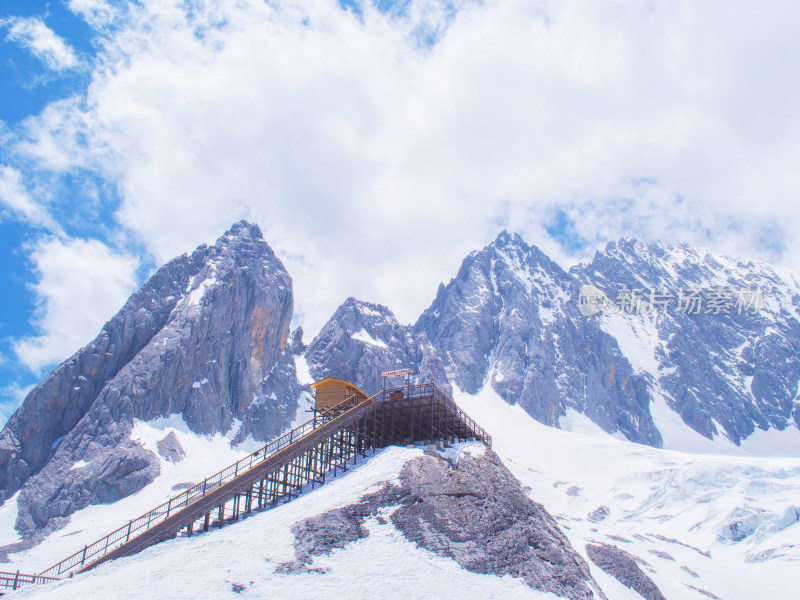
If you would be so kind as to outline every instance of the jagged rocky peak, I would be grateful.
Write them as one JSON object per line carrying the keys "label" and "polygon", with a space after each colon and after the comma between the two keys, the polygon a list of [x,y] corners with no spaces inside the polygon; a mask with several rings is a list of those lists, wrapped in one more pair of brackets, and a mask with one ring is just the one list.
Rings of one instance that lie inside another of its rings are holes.
{"label": "jagged rocky peak", "polygon": [[[190,429],[201,434],[224,433],[237,426],[236,443],[250,436],[263,442],[287,427],[295,413],[300,390],[287,340],[293,307],[291,278],[264,239],[258,226],[244,221],[234,224],[213,246],[202,246],[165,264],[133,295],[94,340],[56,368],[41,384],[34,388],[0,434],[0,488],[5,499],[20,488],[18,529],[27,539],[58,527],[70,514],[89,504],[113,501],[139,490],[158,474],[161,460],[130,437],[134,422],[180,414]],[[78,460],[88,464],[80,469],[71,469]]]}
{"label": "jagged rocky peak", "polygon": [[[709,438],[722,436],[738,444],[758,429],[783,429],[800,424],[800,413],[794,403],[800,378],[800,282],[798,276],[759,261],[730,258],[686,245],[645,244],[628,239],[610,243],[589,264],[576,266],[571,273],[582,281],[595,284],[617,303],[627,290],[638,288],[638,295],[647,301],[652,293],[659,294],[661,302],[648,317],[639,313],[648,304],[627,302],[620,314],[601,314],[594,318],[609,334],[626,339],[637,339],[648,349],[644,359],[637,360],[637,371],[649,379],[649,387],[694,430]],[[698,296],[691,304],[680,298],[693,292]]]}
{"label": "jagged rocky peak", "polygon": [[535,245],[530,245],[517,233],[511,234],[504,230],[482,251],[491,253],[492,258],[499,259],[505,264],[500,265],[502,271],[511,270],[519,279],[526,280],[528,276],[538,273],[563,273],[562,269]]}
{"label": "jagged rocky peak", "polygon": [[[676,266],[671,249],[658,242],[644,243],[634,238],[623,238],[617,241],[609,241],[603,249],[596,251],[591,263],[587,265],[576,265],[570,269],[570,274],[586,283],[598,284],[602,288],[606,283],[623,284],[630,287],[641,286],[643,282],[641,278],[645,276],[663,275]],[[587,273],[585,269],[593,267],[593,273]]]}
{"label": "jagged rocky peak", "polygon": [[399,323],[393,313],[386,307],[378,304],[357,300],[351,297],[342,304],[308,347],[306,355],[311,373],[317,380],[328,376],[339,377],[354,382],[367,393],[374,393],[382,387],[381,372],[407,366],[416,366],[419,362],[419,349],[410,327]]}
{"label": "jagged rocky peak", "polygon": [[336,311],[329,322],[335,322],[340,324],[346,329],[355,333],[362,330],[369,333],[377,341],[385,335],[389,340],[400,325],[392,311],[388,307],[374,303],[362,301],[349,297]]}
{"label": "jagged rocky peak", "polygon": [[502,231],[492,243],[481,250],[470,254],[463,262],[456,277],[446,285],[441,285],[432,304],[421,316],[416,325],[416,330],[424,332],[444,361],[451,379],[463,390],[473,394],[481,389],[491,366],[490,359],[495,349],[504,339],[503,333],[511,327],[520,333],[549,320],[555,306],[563,303],[569,282],[566,273],[534,246],[530,246],[518,235]]}
{"label": "jagged rocky peak", "polygon": [[519,235],[502,232],[492,243],[465,259],[456,277],[446,286],[441,286],[434,302],[418,321],[416,330],[424,332],[443,364],[449,379],[465,392],[475,393],[489,385],[509,403],[517,403],[536,419],[548,425],[558,426],[559,420],[570,408],[589,416],[610,433],[623,432],[629,439],[659,446],[661,439],[647,410],[650,399],[645,383],[633,375],[632,367],[621,353],[615,340],[600,329],[597,323],[586,320],[576,309],[577,284],[574,278],[534,246],[529,246]]}
{"label": "jagged rocky peak", "polygon": [[[464,260],[458,273],[448,286],[441,286],[440,289],[450,288],[460,289],[460,285],[469,282],[478,284],[483,292],[482,298],[488,299],[492,295],[506,298],[520,292],[533,296],[540,296],[550,291],[547,286],[551,279],[558,285],[565,282],[566,273],[537,247],[526,243],[519,234],[502,231],[492,242],[481,250],[472,253]],[[464,291],[470,291],[469,286],[465,286]]]}
{"label": "jagged rocky peak", "polygon": [[529,245],[518,235],[502,231],[492,243],[466,257],[454,279],[440,286],[435,299],[411,329],[387,317],[388,309],[351,300],[343,304],[309,347],[306,355],[314,377],[330,375],[351,379],[368,391],[379,389],[378,372],[401,366],[411,367],[419,381],[434,381],[450,393],[454,384],[467,393],[476,393],[488,384],[506,401],[519,404],[540,422],[556,426],[569,407],[588,415],[610,433],[620,431],[633,440],[656,445],[662,442],[648,412],[650,397],[645,383],[636,376],[614,340],[595,323],[588,321],[577,312],[575,279],[535,247]]}
{"label": "jagged rocky peak", "polygon": [[645,243],[635,238],[624,238],[608,242],[604,249],[597,251],[590,263],[577,265],[570,270],[571,274],[585,278],[593,275],[601,279],[613,274],[617,279],[607,281],[611,284],[659,285],[663,288],[674,289],[691,286],[754,286],[765,284],[790,287],[797,284],[797,275],[775,267],[762,261],[724,256],[701,247],[693,247],[685,243],[673,245],[655,241]]}

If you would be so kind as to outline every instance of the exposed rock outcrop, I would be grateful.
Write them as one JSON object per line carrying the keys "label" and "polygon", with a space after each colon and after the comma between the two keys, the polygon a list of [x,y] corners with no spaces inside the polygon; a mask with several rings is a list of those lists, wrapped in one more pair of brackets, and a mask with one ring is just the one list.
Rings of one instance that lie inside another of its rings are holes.
{"label": "exposed rock outcrop", "polygon": [[568,540],[544,508],[527,497],[516,480],[490,449],[481,455],[463,454],[456,470],[441,456],[425,456],[410,460],[402,469],[398,483],[387,484],[378,492],[364,496],[360,503],[346,506],[297,522],[294,527],[296,556],[300,563],[310,564],[315,556],[331,552],[370,534],[364,524],[369,516],[390,514],[391,522],[409,539],[428,551],[451,558],[464,568],[479,573],[520,577],[531,587],[577,600],[604,597],[592,578],[587,564],[572,548]]}
{"label": "exposed rock outcrop", "polygon": [[182,461],[186,455],[184,450],[173,430],[169,432],[165,437],[157,442],[157,448],[160,456],[169,462],[176,463]]}
{"label": "exposed rock outcrop", "polygon": [[614,545],[602,544],[586,544],[586,550],[589,558],[601,569],[612,576],[624,585],[640,594],[646,600],[666,600],[655,583],[640,569],[634,556]]}
{"label": "exposed rock outcrop", "polygon": [[0,491],[5,499],[20,488],[17,528],[25,539],[35,537],[62,526],[72,513],[90,504],[112,502],[140,490],[160,473],[160,459],[130,437],[135,420],[148,420],[180,413],[190,430],[202,434],[224,433],[240,422],[234,444],[249,437],[266,442],[286,427],[294,415],[300,390],[287,340],[293,307],[292,280],[255,225],[240,221],[211,246],[202,245],[191,254],[178,257],[157,271],[105,326],[97,338],[66,361],[31,392],[0,434]]}

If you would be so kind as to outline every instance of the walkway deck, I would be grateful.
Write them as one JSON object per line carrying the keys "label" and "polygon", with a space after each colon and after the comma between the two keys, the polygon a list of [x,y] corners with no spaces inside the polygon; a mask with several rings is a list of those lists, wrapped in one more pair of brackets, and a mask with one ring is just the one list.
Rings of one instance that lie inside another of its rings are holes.
{"label": "walkway deck", "polygon": [[348,461],[373,449],[399,444],[426,443],[446,439],[451,441],[478,440],[491,447],[491,437],[433,383],[384,390],[369,398],[360,400],[353,396],[327,411],[316,413],[313,419],[276,439],[254,453],[199,483],[140,517],[131,520],[103,538],[85,547],[39,574],[0,573],[0,590],[18,589],[21,585],[46,583],[88,570],[109,560],[134,554],[161,541],[179,536],[188,536],[236,521],[256,510],[263,510],[298,495],[304,484],[324,484],[328,474],[347,469]]}

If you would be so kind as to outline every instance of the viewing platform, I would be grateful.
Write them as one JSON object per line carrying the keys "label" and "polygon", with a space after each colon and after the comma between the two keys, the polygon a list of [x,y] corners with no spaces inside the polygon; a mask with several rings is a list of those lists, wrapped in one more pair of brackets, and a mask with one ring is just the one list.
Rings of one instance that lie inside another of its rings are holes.
{"label": "viewing platform", "polygon": [[389,388],[369,397],[352,383],[337,378],[326,378],[312,385],[316,395],[312,419],[272,441],[252,454],[202,481],[145,514],[130,520],[114,531],[38,574],[0,573],[0,590],[18,589],[21,585],[46,583],[91,569],[109,560],[132,555],[159,542],[180,536],[189,536],[237,521],[254,512],[266,509],[299,495],[305,485],[323,485],[328,477],[348,469],[348,463],[376,449],[392,445],[424,444],[475,440],[491,446],[491,437],[446,394],[433,383]]}

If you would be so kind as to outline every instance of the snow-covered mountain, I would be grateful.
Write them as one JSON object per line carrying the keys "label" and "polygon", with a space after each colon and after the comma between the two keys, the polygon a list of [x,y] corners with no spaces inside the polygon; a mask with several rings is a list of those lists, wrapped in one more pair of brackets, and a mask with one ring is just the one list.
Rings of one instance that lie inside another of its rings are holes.
{"label": "snow-covered mountain", "polygon": [[[800,276],[761,262],[732,259],[685,246],[669,247],[629,239],[610,244],[588,264],[576,267],[570,272],[578,279],[618,293],[621,289],[640,290],[645,300],[649,299],[648,291],[655,291],[668,308],[648,316],[626,312],[620,314],[604,314],[597,317],[604,330],[613,335],[637,371],[646,375],[651,393],[661,399],[691,427],[708,438],[722,436],[737,444],[757,430],[798,428],[800,420]],[[699,290],[705,305],[679,307],[677,303],[682,293],[687,300],[692,290]],[[749,300],[754,304],[750,307],[740,304]]]}
{"label": "snow-covered mountain", "polygon": [[[568,272],[518,236],[502,232],[490,245],[469,255],[451,282],[441,285],[432,304],[412,327],[399,324],[388,308],[350,299],[332,318],[309,346],[307,357],[312,374],[349,376],[368,391],[377,389],[375,370],[409,366],[420,380],[436,380],[442,387],[476,393],[488,385],[510,404],[517,404],[539,421],[550,426],[568,426],[572,413],[584,414],[608,433],[621,434],[629,440],[658,447],[664,445],[664,433],[676,419],[708,440],[719,439],[738,445],[757,431],[769,431],[784,441],[800,442],[800,276],[761,263],[714,256],[709,251],[624,240],[609,244],[588,264],[575,266]],[[590,315],[579,302],[583,286],[591,286],[607,303],[604,310]],[[353,369],[355,359],[370,355],[370,370]],[[687,436],[673,437],[666,441],[669,447],[681,447]]]}
{"label": "snow-covered mountain", "polygon": [[[211,246],[202,245],[191,254],[180,256],[159,269],[107,324],[93,341],[69,358],[33,389],[0,434],[0,493],[6,503],[13,496],[19,509],[15,525],[24,542],[6,550],[18,550],[41,540],[43,536],[66,525],[71,514],[90,505],[113,502],[129,496],[151,483],[160,474],[161,464],[158,448],[149,449],[131,435],[137,422],[180,416],[190,431],[203,435],[232,433],[234,443],[252,439],[266,441],[285,429],[294,417],[300,392],[291,351],[287,343],[293,306],[291,279],[255,225],[240,221]],[[180,457],[179,445],[172,454]]]}
{"label": "snow-covered mountain", "polygon": [[[488,386],[476,395],[456,391],[455,400],[494,435],[493,449],[518,481],[516,491],[538,502],[554,519],[565,538],[539,566],[544,570],[577,554],[576,565],[585,564],[598,588],[595,598],[638,600],[644,598],[745,600],[751,598],[793,598],[800,583],[798,531],[800,458],[700,455],[658,449],[612,438],[584,416],[575,417],[573,433],[540,424],[518,406],[509,405]],[[523,535],[492,549],[475,540],[519,523],[519,500],[509,501],[508,522],[497,518],[498,507],[474,487],[452,490],[447,480],[461,473],[478,488],[492,481],[496,467],[483,462],[435,472],[435,483],[417,475],[417,487],[401,502],[377,504],[387,486],[402,490],[413,462],[425,458],[422,448],[391,447],[376,453],[327,484],[306,491],[299,498],[224,529],[156,545],[135,556],[111,562],[63,582],[21,589],[13,597],[105,599],[111,589],[119,599],[162,598],[315,598],[338,594],[353,598],[414,598],[435,595],[473,599],[498,598],[569,598],[575,595],[549,593],[527,584],[522,572],[515,576],[501,568],[527,547],[548,556],[546,543],[532,544]],[[57,544],[81,547],[84,533],[79,531],[31,551],[28,564],[49,564],[59,557]],[[115,505],[90,507],[81,512],[82,526],[89,526]],[[420,528],[433,544],[417,537],[403,509],[434,525]],[[447,451],[451,464],[460,451],[481,459],[481,448],[468,444]],[[576,570],[556,568],[552,575],[575,583]],[[484,550],[489,550],[493,563],[464,562]],[[455,508],[462,504],[482,507],[485,519]],[[448,508],[431,503],[422,490],[427,486]]]}
{"label": "snow-covered mountain", "polygon": [[487,383],[509,402],[519,404],[536,419],[548,425],[556,425],[568,408],[587,415],[609,432],[620,431],[630,440],[659,446],[661,439],[647,409],[650,400],[645,380],[634,372],[629,362],[621,353],[613,337],[604,331],[596,320],[584,318],[577,309],[577,287],[573,278],[536,248],[529,246],[518,236],[503,232],[486,248],[467,257],[455,278],[447,286],[441,286],[430,308],[423,313],[415,327],[430,339],[435,354],[441,358],[451,382],[467,393],[476,393]]}
{"label": "snow-covered mountain", "polygon": [[[789,597],[799,584],[800,457],[798,385],[800,380],[800,277],[765,264],[718,257],[702,250],[625,240],[610,244],[589,263],[566,270],[518,236],[503,232],[487,247],[470,254],[415,324],[401,324],[387,307],[348,298],[306,348],[300,330],[288,335],[293,305],[291,279],[255,226],[241,221],[215,243],[175,259],[157,271],[93,340],[35,387],[0,435],[0,560],[9,561],[0,570],[38,572],[237,459],[307,416],[304,384],[328,375],[346,378],[371,393],[382,387],[381,371],[411,366],[418,381],[437,381],[493,438],[495,455],[469,444],[443,451],[387,448],[339,478],[239,525],[158,545],[65,582],[15,592],[20,597],[106,597],[111,588],[121,597],[318,597],[336,592],[356,597],[416,597],[436,593],[474,598],[712,598]],[[696,313],[684,307],[694,289],[705,304]],[[757,289],[764,306],[741,306]],[[580,305],[587,293],[607,304]]]}

